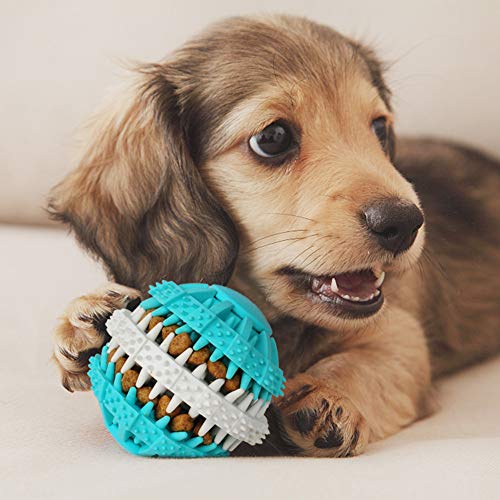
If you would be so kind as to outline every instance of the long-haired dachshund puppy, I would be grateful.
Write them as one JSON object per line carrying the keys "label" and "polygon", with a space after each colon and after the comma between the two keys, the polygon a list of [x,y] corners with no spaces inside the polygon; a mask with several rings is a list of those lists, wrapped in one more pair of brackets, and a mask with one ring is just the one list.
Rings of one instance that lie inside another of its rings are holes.
{"label": "long-haired dachshund puppy", "polygon": [[160,63],[139,67],[134,85],[96,118],[88,146],[78,167],[52,191],[48,210],[72,229],[83,246],[100,259],[114,283],[72,302],[56,330],[54,353],[66,389],[88,390],[87,359],[107,341],[103,325],[112,310],[136,301],[156,279],[227,283],[250,297],[263,310],[273,325],[288,382],[286,392],[276,405],[281,443],[295,453],[318,456],[347,456],[361,453],[369,442],[384,438],[432,411],[431,382],[435,378],[490,355],[500,349],[500,162],[461,146],[426,140],[395,140],[390,96],[379,62],[371,50],[325,26],[298,17],[234,18],[215,25]]}

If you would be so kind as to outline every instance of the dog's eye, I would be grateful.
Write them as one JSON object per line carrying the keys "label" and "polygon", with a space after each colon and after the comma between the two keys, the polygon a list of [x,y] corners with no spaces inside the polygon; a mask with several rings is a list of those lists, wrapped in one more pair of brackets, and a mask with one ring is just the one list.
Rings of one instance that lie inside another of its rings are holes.
{"label": "dog's eye", "polygon": [[281,121],[276,121],[268,126],[260,132],[250,138],[249,142],[249,146],[254,153],[263,158],[275,158],[283,155],[290,150],[293,144],[293,137],[290,129],[287,124]]}
{"label": "dog's eye", "polygon": [[385,149],[387,145],[388,136],[387,125],[387,119],[384,117],[379,117],[372,121],[372,129],[374,133],[377,137],[383,149]]}

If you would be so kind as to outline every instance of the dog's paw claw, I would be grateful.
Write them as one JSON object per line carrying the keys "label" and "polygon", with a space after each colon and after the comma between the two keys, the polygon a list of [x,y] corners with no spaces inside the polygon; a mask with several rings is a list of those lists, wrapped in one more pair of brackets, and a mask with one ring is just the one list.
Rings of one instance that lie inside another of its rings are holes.
{"label": "dog's paw claw", "polygon": [[130,288],[115,284],[109,284],[108,286],[92,294],[78,298],[71,302],[56,328],[54,334],[54,351],[53,356],[61,374],[61,383],[69,392],[90,390],[90,381],[87,373],[89,358],[99,351],[108,338],[105,327],[105,322],[114,310],[126,307],[132,302],[138,303],[141,299],[138,291]]}
{"label": "dog's paw claw", "polygon": [[289,381],[284,397],[278,402],[278,406],[282,413],[286,432],[290,441],[302,450],[302,454],[314,456],[342,457],[356,455],[363,452],[368,442],[369,431],[366,421],[354,405],[351,400],[334,389],[315,381],[304,382],[305,376],[300,375]]}

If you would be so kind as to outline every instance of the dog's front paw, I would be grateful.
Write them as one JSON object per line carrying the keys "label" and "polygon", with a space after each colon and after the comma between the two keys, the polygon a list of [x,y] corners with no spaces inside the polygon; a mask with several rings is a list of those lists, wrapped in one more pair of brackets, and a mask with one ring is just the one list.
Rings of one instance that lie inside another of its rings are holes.
{"label": "dog's front paw", "polygon": [[306,375],[298,375],[287,382],[286,394],[276,403],[281,411],[287,437],[300,453],[307,456],[345,457],[359,454],[363,452],[368,442],[369,436],[368,426],[362,415],[349,398],[314,378]]}
{"label": "dog's front paw", "polygon": [[90,382],[87,372],[89,358],[100,350],[108,338],[105,328],[105,323],[114,310],[126,307],[132,307],[140,302],[140,293],[136,290],[115,283],[111,283],[94,293],[80,297],[72,301],[61,318],[54,332],[54,359],[60,371],[62,384],[69,392],[89,390]]}

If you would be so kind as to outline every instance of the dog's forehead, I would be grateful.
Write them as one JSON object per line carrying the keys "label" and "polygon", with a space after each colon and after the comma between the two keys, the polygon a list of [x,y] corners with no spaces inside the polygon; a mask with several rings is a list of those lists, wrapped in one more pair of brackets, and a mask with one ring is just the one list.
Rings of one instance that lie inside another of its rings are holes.
{"label": "dog's forehead", "polygon": [[286,116],[290,111],[307,110],[311,113],[316,113],[316,107],[323,111],[326,107],[338,109],[350,101],[346,97],[363,94],[374,100],[381,94],[375,83],[371,68],[362,47],[330,28],[307,20],[280,16],[265,20],[244,18],[233,19],[214,26],[184,48],[178,62],[187,81],[194,77],[195,84],[185,86],[192,116],[190,133],[196,142],[203,142],[207,135],[211,137],[211,144],[200,148],[205,158],[221,152],[236,135],[248,131],[248,126],[260,127],[272,113]]}
{"label": "dog's forehead", "polygon": [[302,19],[279,17],[265,22],[255,19],[239,19],[227,21],[204,34],[194,46],[205,55],[210,55],[205,65],[204,79],[208,93],[219,87],[227,89],[231,86],[239,88],[241,96],[249,97],[255,90],[273,83],[278,84],[288,81],[290,86],[306,81],[328,88],[350,76],[354,70],[370,78],[370,72],[357,44],[330,28]]}

